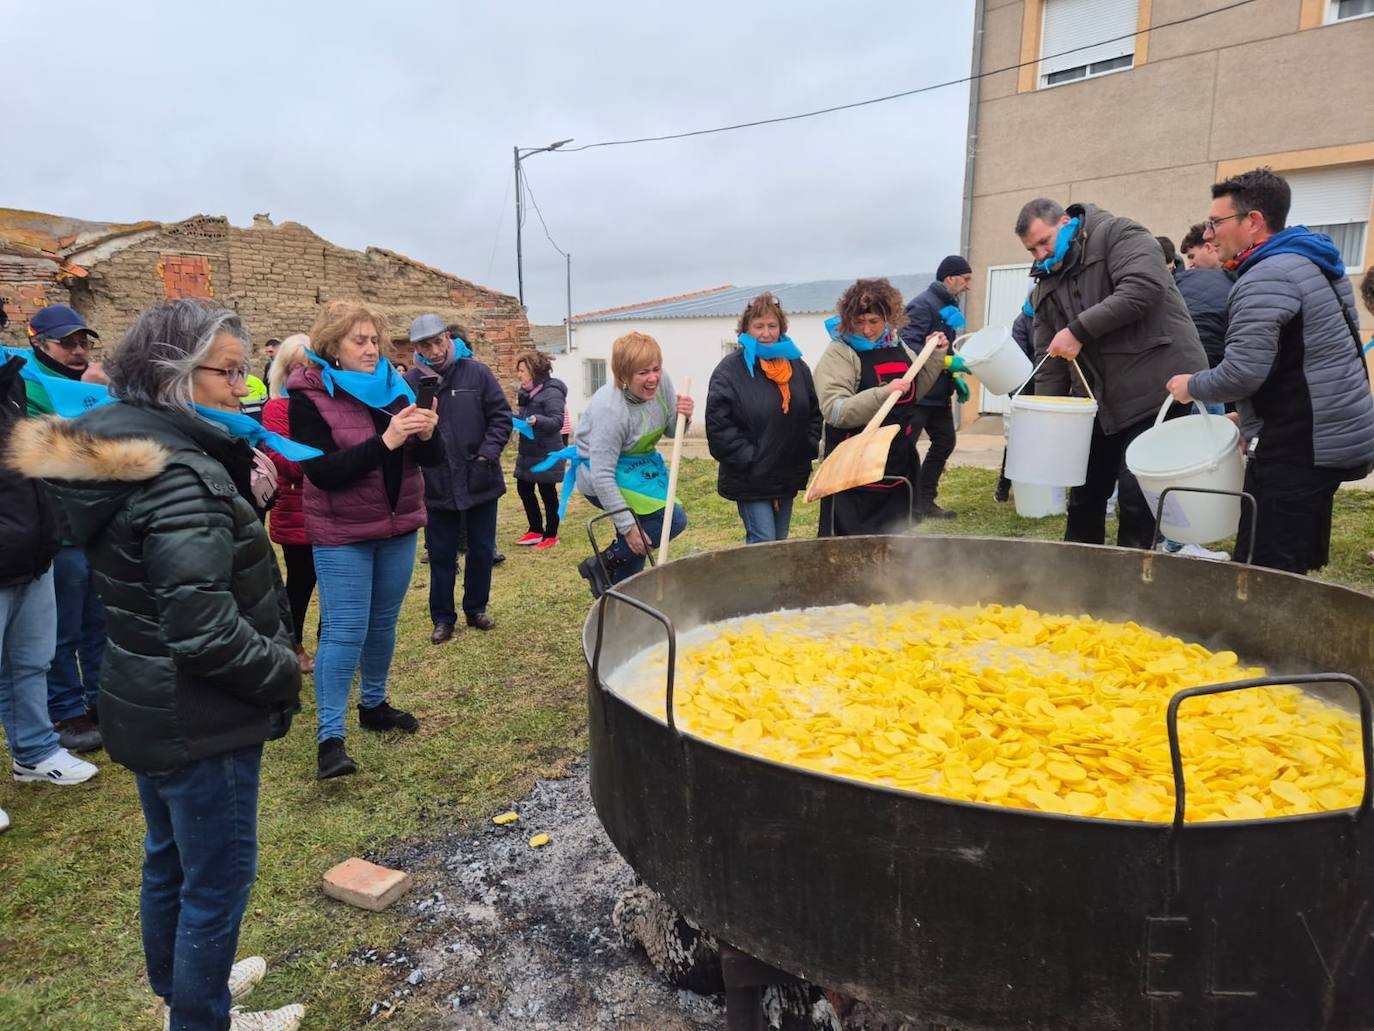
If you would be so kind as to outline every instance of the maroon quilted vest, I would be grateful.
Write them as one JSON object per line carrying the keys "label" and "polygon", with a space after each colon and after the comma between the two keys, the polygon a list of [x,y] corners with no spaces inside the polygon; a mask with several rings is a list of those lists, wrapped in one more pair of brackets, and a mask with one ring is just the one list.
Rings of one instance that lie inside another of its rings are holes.
{"label": "maroon quilted vest", "polygon": [[[417,530],[426,524],[423,477],[413,457],[413,442],[408,442],[403,448],[402,486],[395,510],[390,507],[380,465],[347,487],[326,491],[315,486],[307,476],[304,483],[304,514],[307,539],[314,545],[339,545],[394,537]],[[324,386],[318,367],[312,366],[291,372],[287,389],[307,396],[330,427],[335,446],[341,449],[364,443],[378,434],[369,408],[341,390],[331,397]],[[399,411],[407,401],[399,399],[386,410]]]}

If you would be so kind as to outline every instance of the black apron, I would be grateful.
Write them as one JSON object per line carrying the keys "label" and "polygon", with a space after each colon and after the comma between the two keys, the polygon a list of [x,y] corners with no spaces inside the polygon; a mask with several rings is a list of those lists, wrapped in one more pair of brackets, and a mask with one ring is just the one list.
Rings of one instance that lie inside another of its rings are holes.
{"label": "black apron", "polygon": [[[832,512],[835,536],[900,533],[909,529],[911,499],[903,483],[880,483],[849,489],[821,500],[819,536],[831,536]],[[912,432],[912,423],[916,413],[916,389],[914,379],[883,421],[882,426],[895,425],[900,429],[891,443],[884,475],[907,477],[914,493],[919,496],[920,462]],[[913,363],[904,346],[894,345],[856,352],[862,364],[856,393],[900,379]],[[839,429],[827,423],[823,429],[827,456],[842,441],[861,432],[863,428]]]}

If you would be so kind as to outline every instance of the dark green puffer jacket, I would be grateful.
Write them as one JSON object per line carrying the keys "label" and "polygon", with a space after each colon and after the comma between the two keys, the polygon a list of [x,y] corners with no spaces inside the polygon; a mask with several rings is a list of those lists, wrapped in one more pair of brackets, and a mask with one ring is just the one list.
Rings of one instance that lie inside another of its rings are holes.
{"label": "dark green puffer jacket", "polygon": [[219,456],[233,457],[237,446],[221,429],[192,416],[122,403],[99,408],[75,420],[29,419],[14,430],[7,457],[11,467],[47,482],[70,523],[73,542],[84,549],[94,571],[97,590],[105,606],[109,638],[99,698],[100,724],[110,758],[137,771],[159,771],[284,736],[299,705],[300,673],[289,630],[280,620],[275,585],[276,560],[263,526]]}

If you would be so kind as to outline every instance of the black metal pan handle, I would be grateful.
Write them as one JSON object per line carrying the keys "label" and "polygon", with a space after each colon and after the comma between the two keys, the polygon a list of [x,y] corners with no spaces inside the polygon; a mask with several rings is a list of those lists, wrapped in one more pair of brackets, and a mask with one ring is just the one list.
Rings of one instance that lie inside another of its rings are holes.
{"label": "black metal pan handle", "polygon": [[667,723],[671,732],[680,737],[681,733],[676,726],[674,711],[675,668],[677,646],[675,628],[670,618],[659,610],[639,600],[611,588],[604,593],[598,601],[597,627],[592,658],[592,676],[595,683],[604,690],[599,667],[606,617],[606,607],[611,599],[620,601],[658,621],[665,629],[668,649],[666,679],[666,709]]}
{"label": "black metal pan handle", "polygon": [[[606,510],[588,520],[586,527],[594,558],[609,581],[609,573],[601,556],[602,550],[596,537],[594,529],[595,524],[603,520],[609,519],[622,512],[630,514],[643,540],[648,544],[649,539],[643,528],[636,513],[631,509],[625,506]],[[655,564],[652,547],[646,547],[645,556],[651,566]]]}
{"label": "black metal pan handle", "polygon": [[1257,503],[1253,495],[1244,491],[1231,491],[1207,488],[1195,488],[1176,486],[1165,487],[1161,493],[1156,504],[1154,528],[1154,539],[1158,540],[1161,535],[1162,515],[1165,499],[1170,493],[1179,492],[1230,496],[1241,498],[1243,504],[1248,501],[1251,508],[1251,517],[1249,545],[1244,565],[1252,565],[1258,522],[1258,512]]}
{"label": "black metal pan handle", "polygon": [[1374,797],[1374,720],[1371,714],[1374,709],[1369,691],[1358,679],[1343,673],[1314,673],[1285,677],[1263,677],[1184,689],[1173,695],[1168,703],[1166,715],[1168,737],[1176,800],[1173,827],[1176,832],[1183,826],[1185,810],[1185,787],[1177,724],[1179,704],[1190,698],[1262,687],[1311,684],[1345,684],[1354,690],[1359,702],[1362,737],[1362,750],[1365,775],[1363,797],[1354,815],[1356,821],[1362,820],[1370,810]]}
{"label": "black metal pan handle", "polygon": [[[914,488],[910,479],[902,476],[884,476],[875,483],[904,484],[908,498],[908,531],[914,528],[916,524],[914,492]],[[835,537],[835,506],[833,500],[829,508],[829,537]]]}

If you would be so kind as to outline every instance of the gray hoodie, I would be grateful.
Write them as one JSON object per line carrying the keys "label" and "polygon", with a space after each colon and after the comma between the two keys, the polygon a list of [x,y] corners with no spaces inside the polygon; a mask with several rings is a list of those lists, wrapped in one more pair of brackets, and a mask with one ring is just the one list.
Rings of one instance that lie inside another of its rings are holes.
{"label": "gray hoodie", "polygon": [[[618,459],[647,434],[663,428],[665,437],[673,437],[675,429],[677,396],[666,373],[661,378],[655,398],[645,402],[631,402],[622,390],[612,382],[605,384],[595,393],[578,420],[575,441],[580,459],[588,460],[590,464],[580,464],[577,473],[577,488],[584,494],[594,496],[606,508],[619,507],[623,502],[614,476]],[[612,520],[618,531],[624,534],[634,526],[634,519],[627,511],[613,515]]]}

